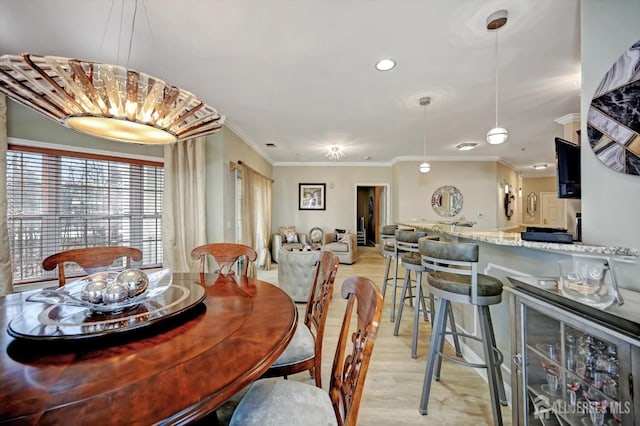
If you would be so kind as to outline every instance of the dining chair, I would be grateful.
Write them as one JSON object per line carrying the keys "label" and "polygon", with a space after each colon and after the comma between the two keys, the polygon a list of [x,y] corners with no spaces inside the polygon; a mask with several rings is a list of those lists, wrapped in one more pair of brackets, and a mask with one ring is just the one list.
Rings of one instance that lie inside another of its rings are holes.
{"label": "dining chair", "polygon": [[292,339],[286,349],[262,377],[275,377],[282,376],[286,379],[288,375],[308,370],[314,379],[317,387],[322,388],[321,379],[321,372],[322,350],[324,330],[335,279],[339,263],[339,258],[328,250],[320,253],[320,259],[316,266],[314,278],[307,302],[303,325],[299,324]]}
{"label": "dining chair", "polygon": [[142,251],[136,248],[120,246],[100,246],[75,249],[59,252],[49,256],[42,261],[43,270],[50,271],[58,267],[59,287],[65,286],[66,281],[64,264],[70,262],[78,264],[88,275],[108,269],[113,264],[115,260],[122,257],[126,257],[126,268],[131,268],[131,261],[140,261],[142,258]]}
{"label": "dining chair", "polygon": [[[379,288],[369,279],[357,276],[344,280],[341,290],[341,295],[347,302],[343,321],[337,344],[328,392],[316,386],[293,380],[263,379],[254,382],[240,401],[229,424],[246,426],[271,424],[278,425],[343,425],[356,426],[358,413],[366,377],[384,303]],[[351,320],[355,309],[357,322]]]}
{"label": "dining chair", "polygon": [[206,256],[211,255],[218,265],[218,269],[214,272],[224,275],[234,274],[234,272],[232,268],[239,258],[243,257],[241,276],[247,277],[249,262],[255,261],[257,257],[256,251],[252,248],[243,244],[227,243],[211,243],[195,247],[191,253],[191,257],[195,260],[200,259],[200,273],[205,273]]}

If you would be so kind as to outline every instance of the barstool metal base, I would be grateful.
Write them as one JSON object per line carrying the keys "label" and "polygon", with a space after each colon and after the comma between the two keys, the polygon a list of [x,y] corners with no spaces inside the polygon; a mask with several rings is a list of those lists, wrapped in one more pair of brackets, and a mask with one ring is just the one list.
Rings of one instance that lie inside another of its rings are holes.
{"label": "barstool metal base", "polygon": [[[400,303],[394,329],[394,336],[398,336],[400,324],[404,307],[404,300],[409,299],[412,303],[414,310],[413,326],[412,345],[412,358],[417,359],[417,347],[419,323],[420,313],[423,313],[425,321],[430,320],[432,331],[433,329],[435,310],[435,297],[431,294],[425,298],[422,285],[422,273],[424,270],[422,266],[402,263],[402,265],[406,270],[403,286],[400,299]],[[452,334],[457,357],[462,357],[462,353],[459,341],[453,313],[448,304],[447,306],[447,314],[452,332],[447,334]],[[410,277],[411,271],[415,271],[415,286],[411,286],[412,281]],[[429,308],[427,308],[425,299],[429,299]],[[410,295],[415,288],[415,296]]]}
{"label": "barstool metal base", "polygon": [[450,311],[450,301],[440,296],[436,313],[435,322],[433,326],[431,344],[427,367],[425,374],[419,411],[425,416],[428,412],[428,402],[433,378],[440,380],[441,361],[445,358],[462,365],[478,368],[486,368],[490,393],[494,425],[503,426],[500,405],[507,404],[500,366],[503,360],[503,356],[496,346],[488,305],[477,305],[480,322],[482,339],[475,336],[470,336],[456,332],[457,336],[470,337],[482,341],[486,364],[476,364],[451,358],[443,353],[445,336],[454,332],[446,332],[446,324],[448,315]]}

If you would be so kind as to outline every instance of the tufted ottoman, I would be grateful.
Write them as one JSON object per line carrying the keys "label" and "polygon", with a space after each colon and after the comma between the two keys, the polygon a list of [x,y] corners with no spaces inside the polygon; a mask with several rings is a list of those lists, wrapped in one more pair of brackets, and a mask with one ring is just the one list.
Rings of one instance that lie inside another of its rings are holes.
{"label": "tufted ottoman", "polygon": [[289,251],[281,248],[279,252],[278,273],[278,286],[284,291],[296,302],[305,303],[307,302],[316,269],[315,266],[320,257],[320,250],[308,251]]}

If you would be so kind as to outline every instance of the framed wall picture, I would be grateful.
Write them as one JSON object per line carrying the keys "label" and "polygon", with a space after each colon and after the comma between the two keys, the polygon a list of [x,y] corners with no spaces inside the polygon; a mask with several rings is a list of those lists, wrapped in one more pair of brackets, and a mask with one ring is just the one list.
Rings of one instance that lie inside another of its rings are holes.
{"label": "framed wall picture", "polygon": [[325,193],[326,183],[299,183],[299,210],[326,210],[326,191]]}

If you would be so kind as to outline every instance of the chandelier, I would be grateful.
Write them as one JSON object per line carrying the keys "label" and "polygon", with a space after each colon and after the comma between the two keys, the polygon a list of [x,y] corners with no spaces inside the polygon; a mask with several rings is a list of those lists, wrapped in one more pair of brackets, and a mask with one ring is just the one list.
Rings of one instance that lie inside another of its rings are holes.
{"label": "chandelier", "polygon": [[326,155],[329,159],[337,161],[340,160],[345,157],[345,154],[339,146],[332,146]]}
{"label": "chandelier", "polygon": [[0,56],[0,91],[16,101],[35,110],[67,127],[98,137],[116,141],[146,144],[167,144],[216,132],[222,127],[224,120],[215,109],[195,97],[192,93],[168,84],[164,81],[150,75],[120,66],[52,56],[38,56],[27,53],[19,56],[7,55]]}
{"label": "chandelier", "polygon": [[491,14],[487,19],[487,30],[496,32],[495,41],[495,127],[488,131],[487,136],[487,142],[494,145],[504,143],[508,137],[508,133],[506,129],[498,126],[498,31],[506,25],[508,18],[508,12],[505,10],[500,10]]}

